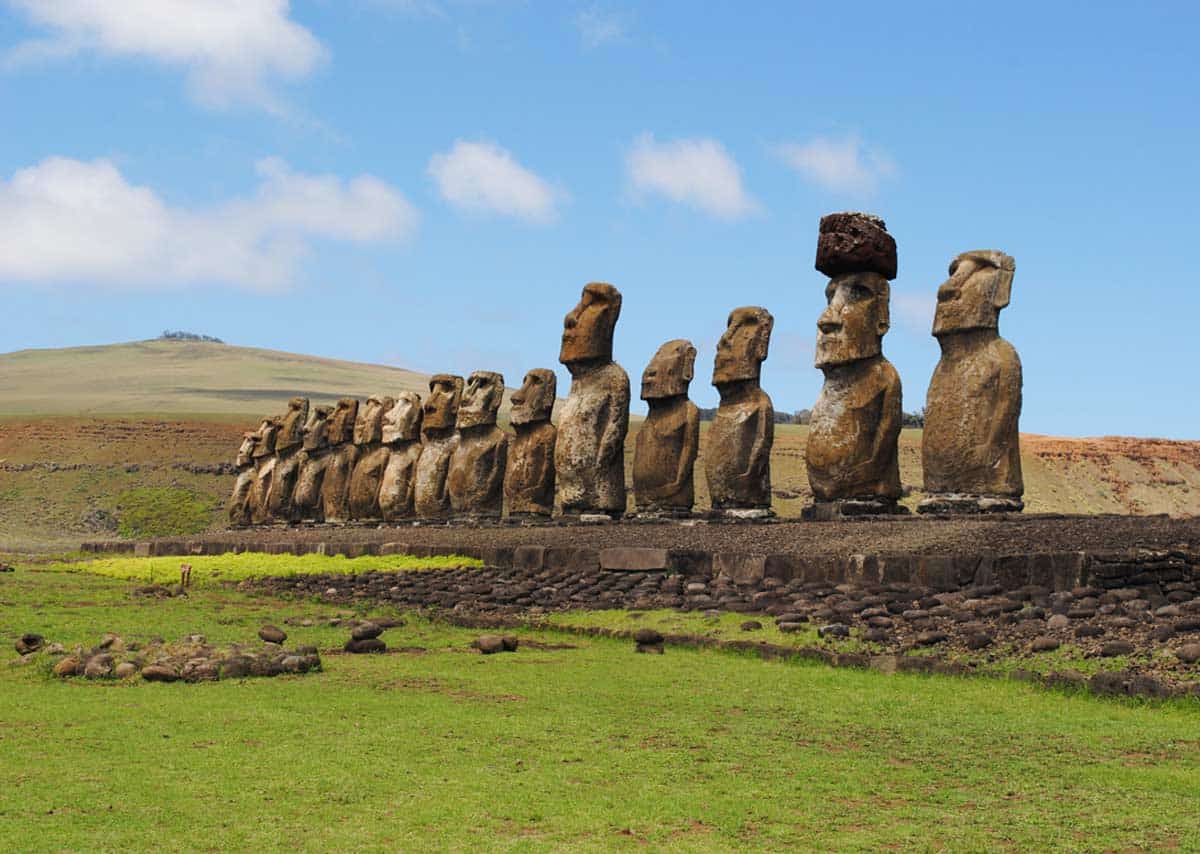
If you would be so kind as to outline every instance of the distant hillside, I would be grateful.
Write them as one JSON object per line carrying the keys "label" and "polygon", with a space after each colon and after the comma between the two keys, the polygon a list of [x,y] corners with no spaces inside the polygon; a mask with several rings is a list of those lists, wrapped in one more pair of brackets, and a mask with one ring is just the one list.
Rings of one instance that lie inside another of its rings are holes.
{"label": "distant hillside", "polygon": [[65,415],[112,416],[116,415],[185,416],[247,416],[252,418],[284,409],[288,398],[299,395],[324,403],[343,396],[365,397],[374,392],[427,391],[428,375],[396,368],[216,343],[158,339],[124,344],[60,349],[26,350],[0,355],[0,416]]}

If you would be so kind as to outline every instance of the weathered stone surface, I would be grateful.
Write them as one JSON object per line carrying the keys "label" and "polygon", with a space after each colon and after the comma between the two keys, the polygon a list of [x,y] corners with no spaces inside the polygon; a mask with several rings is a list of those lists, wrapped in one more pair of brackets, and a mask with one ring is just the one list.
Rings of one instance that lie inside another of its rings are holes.
{"label": "weathered stone surface", "polygon": [[921,504],[921,512],[943,512],[975,508],[975,512],[1020,510],[1023,485],[1019,451],[1019,419],[1022,397],[1022,369],[1016,350],[997,334],[999,312],[1009,304],[1015,264],[1011,257],[993,249],[961,253],[950,265],[950,277],[940,286],[933,330],[943,352],[928,389],[922,447],[925,490],[933,495]]}
{"label": "weathered stone surface", "polygon": [[77,675],[82,669],[83,663],[79,657],[75,655],[68,655],[55,664],[53,670],[54,675],[64,678]]}
{"label": "weathered stone surface", "polygon": [[329,421],[332,411],[328,406],[317,406],[312,411],[303,431],[304,435],[299,477],[293,494],[292,513],[294,519],[301,520],[319,521],[324,517],[321,496],[325,472],[329,456]]}
{"label": "weathered stone surface", "polygon": [[344,646],[345,651],[354,654],[373,654],[385,652],[387,648],[386,643],[381,639],[377,637],[372,638],[358,639],[352,639],[346,642]]}
{"label": "weathered stone surface", "polygon": [[[882,354],[881,342],[890,325],[890,274],[894,276],[894,265],[870,263],[870,257],[850,251],[822,255],[820,250],[818,268],[834,276],[826,287],[827,307],[819,318],[815,366],[825,374],[824,386],[813,408],[806,457],[810,486],[817,503],[852,501],[854,512],[892,512],[901,493],[898,459],[898,442],[902,417],[901,384],[896,370]],[[879,232],[884,234],[882,220],[855,214],[866,219],[837,220],[827,233],[824,219],[821,232],[836,235],[846,222],[859,223],[864,238],[851,240],[847,246],[880,246]],[[835,257],[843,258],[837,263],[828,260]]]}
{"label": "weathered stone surface", "polygon": [[624,444],[628,429],[630,394],[629,380],[624,370],[612,360],[612,337],[621,309],[622,295],[613,285],[602,283],[590,283],[584,287],[580,301],[565,318],[559,359],[572,374],[571,388],[561,413],[555,450],[558,500],[564,513],[620,515],[626,508]]}
{"label": "weathered stone surface", "polygon": [[45,642],[44,637],[39,634],[33,633],[25,633],[20,636],[14,645],[16,652],[20,655],[26,655],[39,650],[43,647]]}
{"label": "weathered stone surface", "polygon": [[353,629],[351,636],[353,640],[365,640],[379,637],[384,630],[383,627],[373,622],[368,621],[361,623]]}
{"label": "weathered stone surface", "polygon": [[275,444],[281,424],[274,418],[263,419],[257,432],[257,440],[252,454],[256,471],[255,478],[249,498],[251,523],[260,524],[270,521],[269,510],[269,496],[277,460],[275,453]]}
{"label": "weathered stone surface", "polygon": [[720,395],[720,404],[707,435],[707,447],[722,451],[706,453],[706,477],[713,508],[719,510],[769,509],[771,505],[770,454],[774,437],[774,412],[771,399],[759,386],[762,362],[767,358],[774,317],[764,308],[751,306],[734,309],[729,315],[726,329],[717,345],[712,380]]}
{"label": "weathered stone surface", "polygon": [[558,430],[550,421],[556,397],[557,379],[553,371],[543,368],[530,370],[525,376],[522,386],[512,395],[510,420],[515,432],[509,443],[504,483],[504,499],[509,516],[532,516],[549,517],[553,512],[556,480],[555,451]]}
{"label": "weathered stone surface", "polygon": [[294,397],[288,401],[288,410],[280,420],[280,428],[275,443],[276,452],[281,452],[293,449],[298,449],[303,443],[305,427],[309,417],[310,403],[308,399],[303,397]]}
{"label": "weathered stone surface", "polygon": [[152,664],[143,668],[141,672],[142,678],[147,681],[156,682],[165,682],[167,683],[179,681],[180,675],[174,666],[163,664]]}
{"label": "weathered stone surface", "polygon": [[660,548],[617,547],[599,550],[600,569],[608,571],[666,571],[670,566],[668,549]]}
{"label": "weathered stone surface", "polygon": [[431,377],[429,384],[430,392],[424,403],[422,431],[423,445],[417,464],[414,486],[414,509],[417,516],[423,518],[436,518],[444,516],[450,512],[450,501],[446,484],[451,458],[458,440],[455,426],[464,384],[462,376],[438,374]]}
{"label": "weathered stone surface", "polygon": [[457,415],[458,442],[453,450],[447,476],[447,487],[452,511],[457,515],[497,517],[501,515],[503,504],[503,484],[507,460],[508,434],[497,426],[496,418],[504,393],[504,378],[499,372],[475,371],[469,377]]}
{"label": "weathered stone surface", "polygon": [[328,431],[330,446],[323,479],[321,498],[324,522],[342,524],[350,519],[349,492],[351,475],[358,456],[359,449],[353,439],[358,418],[359,402],[352,398],[343,398],[338,400],[336,407],[330,419]]}
{"label": "weathered stone surface", "polygon": [[862,272],[874,272],[890,280],[897,277],[897,253],[895,239],[887,232],[885,222],[877,216],[858,212],[846,212],[826,215],[820,220],[815,268],[832,279],[845,273]]}
{"label": "weathered stone surface", "polygon": [[416,469],[422,448],[420,439],[423,415],[420,397],[415,392],[405,391],[398,395],[392,407],[383,416],[382,440],[389,451],[379,487],[378,498],[381,518],[385,521],[396,521],[413,515]]}
{"label": "weathered stone surface", "polygon": [[280,644],[284,643],[287,639],[287,634],[281,629],[276,626],[268,624],[261,627],[258,632],[258,636],[264,641],[271,643]]}
{"label": "weathered stone surface", "polygon": [[690,512],[694,503],[693,471],[699,448],[699,410],[688,398],[688,388],[693,377],[696,348],[688,340],[676,339],[662,345],[644,371],[640,398],[648,402],[649,411],[636,436],[633,464],[635,502],[638,512],[645,514]]}
{"label": "weathered stone surface", "polygon": [[235,462],[237,472],[234,486],[227,507],[227,518],[230,526],[242,526],[250,524],[251,520],[250,494],[257,474],[252,454],[257,441],[256,431],[245,432]]}
{"label": "weathered stone surface", "polygon": [[494,654],[505,651],[504,641],[500,635],[482,635],[472,642],[472,646],[484,655]]}
{"label": "weathered stone surface", "polygon": [[655,645],[662,644],[666,638],[658,631],[651,628],[640,628],[634,634],[634,638],[635,642],[641,645]]}
{"label": "weathered stone surface", "polygon": [[391,410],[395,403],[393,398],[381,395],[371,395],[361,409],[355,424],[353,439],[357,457],[350,478],[348,498],[349,518],[356,520],[377,520],[381,518],[379,494],[384,472],[392,449],[383,443],[383,423],[385,414]]}

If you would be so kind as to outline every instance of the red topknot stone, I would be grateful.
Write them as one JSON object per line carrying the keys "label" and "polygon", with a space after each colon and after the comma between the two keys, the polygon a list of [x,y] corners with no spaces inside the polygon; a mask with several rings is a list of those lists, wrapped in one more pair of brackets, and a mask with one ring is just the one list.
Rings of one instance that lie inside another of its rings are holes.
{"label": "red topknot stone", "polygon": [[844,212],[823,216],[820,222],[815,268],[831,278],[844,274],[855,272],[875,272],[890,280],[897,276],[897,255],[895,239],[887,232],[885,222],[877,216],[859,212]]}

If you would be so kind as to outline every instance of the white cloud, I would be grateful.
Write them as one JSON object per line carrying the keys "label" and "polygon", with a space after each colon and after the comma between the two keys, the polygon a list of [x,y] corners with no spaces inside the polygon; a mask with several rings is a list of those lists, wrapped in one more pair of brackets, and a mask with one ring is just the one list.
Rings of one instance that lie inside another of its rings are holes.
{"label": "white cloud", "polygon": [[326,53],[314,35],[289,17],[289,0],[7,0],[9,5],[25,13],[33,23],[52,32],[48,38],[21,43],[8,53],[5,63],[10,66],[36,60],[55,59],[91,50],[104,55],[145,58],[184,69],[194,96],[208,106],[223,107],[242,102],[279,110],[270,86],[274,81],[299,79],[309,74]]}
{"label": "white cloud", "polygon": [[841,139],[817,137],[806,143],[791,143],[780,145],[777,150],[783,161],[810,181],[828,190],[839,193],[868,194],[876,189],[881,180],[896,173],[895,163],[883,152],[866,147],[857,136],[851,135]]}
{"label": "white cloud", "polygon": [[585,46],[592,49],[600,47],[606,44],[623,41],[626,37],[626,29],[624,23],[615,15],[601,11],[595,7],[579,11],[574,20],[575,25]]}
{"label": "white cloud", "polygon": [[294,281],[300,261],[311,253],[311,240],[322,239],[367,243],[403,240],[415,229],[418,214],[400,192],[367,174],[345,183],[335,177],[295,174],[283,161],[270,157],[255,165],[261,181],[254,196],[199,209],[168,206],[151,188],[131,184],[109,160],[82,161],[54,156],[15,173],[10,181],[0,184],[0,279],[33,283],[63,281],[122,287],[153,288],[214,283],[267,291],[283,289]]}
{"label": "white cloud", "polygon": [[433,154],[427,171],[434,180],[443,199],[459,209],[474,213],[495,213],[537,223],[552,222],[557,214],[557,204],[564,195],[536,174],[519,164],[508,151],[492,143],[457,140],[448,152]]}
{"label": "white cloud", "polygon": [[646,193],[658,194],[676,202],[687,204],[719,218],[732,220],[757,211],[760,205],[743,188],[740,168],[720,143],[712,139],[681,139],[657,144],[651,134],[644,134],[636,139],[626,159],[628,180],[635,195]]}

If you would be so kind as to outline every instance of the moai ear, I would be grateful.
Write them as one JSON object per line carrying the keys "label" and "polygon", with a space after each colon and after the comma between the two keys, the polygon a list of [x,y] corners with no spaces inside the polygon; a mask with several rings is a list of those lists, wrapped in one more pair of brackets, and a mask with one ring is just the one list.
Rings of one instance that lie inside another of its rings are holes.
{"label": "moai ear", "polygon": [[883,337],[887,333],[890,328],[890,287],[884,287],[876,297],[877,313],[877,322],[876,333],[879,337]]}
{"label": "moai ear", "polygon": [[686,382],[691,382],[694,378],[694,367],[697,351],[695,347],[690,344],[684,350],[682,361],[682,379]]}
{"label": "moai ear", "polygon": [[770,339],[773,328],[773,316],[764,310],[762,310],[757,321],[758,326],[755,343],[755,356],[760,361],[765,361],[768,357]]}
{"label": "moai ear", "polygon": [[1001,310],[1009,305],[1011,298],[1011,289],[1014,276],[1014,270],[1002,268],[996,270],[996,283],[992,298],[992,304],[997,310]]}

